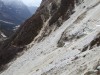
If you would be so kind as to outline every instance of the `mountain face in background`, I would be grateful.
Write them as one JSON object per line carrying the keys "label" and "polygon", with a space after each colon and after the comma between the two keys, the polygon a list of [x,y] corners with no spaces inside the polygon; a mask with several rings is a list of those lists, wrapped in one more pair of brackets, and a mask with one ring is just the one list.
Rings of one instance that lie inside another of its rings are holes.
{"label": "mountain face in background", "polygon": [[6,40],[2,42],[1,46],[0,47],[0,71],[1,71],[0,75],[100,75],[100,25],[100,0],[42,0],[42,2],[40,6],[34,15],[24,22],[19,28],[13,36]]}
{"label": "mountain face in background", "polygon": [[29,10],[28,7],[19,0],[0,0],[0,30],[4,30],[3,31],[8,37],[10,34],[10,37],[13,32],[14,27],[20,24],[21,24],[32,15]]}

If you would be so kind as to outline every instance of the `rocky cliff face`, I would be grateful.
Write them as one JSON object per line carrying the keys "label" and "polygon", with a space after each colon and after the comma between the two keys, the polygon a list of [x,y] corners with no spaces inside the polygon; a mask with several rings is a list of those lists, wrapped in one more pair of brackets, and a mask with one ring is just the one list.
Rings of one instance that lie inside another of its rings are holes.
{"label": "rocky cliff face", "polygon": [[[99,17],[100,10],[99,12],[100,6],[100,0],[50,0],[43,0],[40,6],[34,15],[30,18],[23,24],[22,25],[12,37],[5,41],[3,43],[0,48],[0,61],[1,71],[2,71],[0,75],[50,75],[100,75],[100,26],[100,15]],[[8,69],[4,71],[3,72],[4,69]],[[11,63],[12,58],[13,60]],[[15,58],[17,58],[17,59],[13,59]]]}

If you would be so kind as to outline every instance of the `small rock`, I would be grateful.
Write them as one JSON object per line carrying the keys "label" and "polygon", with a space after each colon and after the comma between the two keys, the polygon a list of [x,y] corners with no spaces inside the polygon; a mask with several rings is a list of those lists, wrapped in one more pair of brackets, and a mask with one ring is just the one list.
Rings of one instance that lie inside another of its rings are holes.
{"label": "small rock", "polygon": [[83,75],[97,75],[98,70],[92,70],[94,71],[89,71]]}
{"label": "small rock", "polygon": [[100,66],[99,67],[98,65],[97,70],[100,70]]}

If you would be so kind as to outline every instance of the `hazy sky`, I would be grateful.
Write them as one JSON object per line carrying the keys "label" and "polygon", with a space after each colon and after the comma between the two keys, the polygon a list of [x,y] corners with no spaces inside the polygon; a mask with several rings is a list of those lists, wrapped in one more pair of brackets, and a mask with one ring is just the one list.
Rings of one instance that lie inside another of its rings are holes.
{"label": "hazy sky", "polygon": [[39,6],[42,0],[22,0],[26,5],[31,6]]}

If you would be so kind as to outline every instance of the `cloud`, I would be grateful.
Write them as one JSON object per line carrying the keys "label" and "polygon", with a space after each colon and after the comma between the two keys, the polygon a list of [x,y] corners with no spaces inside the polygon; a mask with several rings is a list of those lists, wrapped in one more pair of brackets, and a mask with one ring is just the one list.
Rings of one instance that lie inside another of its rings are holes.
{"label": "cloud", "polygon": [[31,6],[39,6],[42,0],[22,0],[26,5]]}

